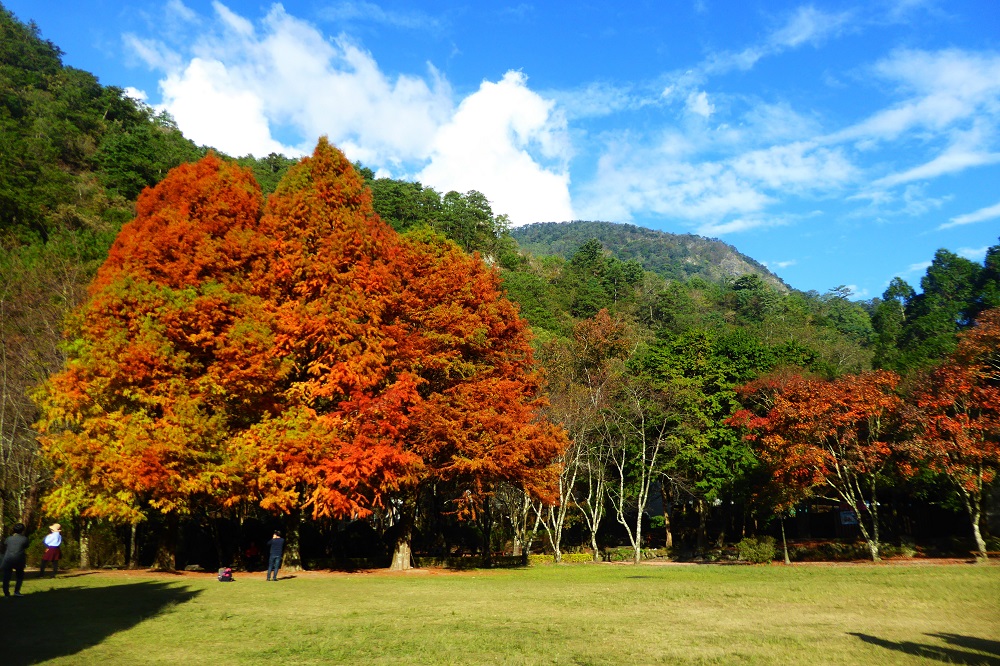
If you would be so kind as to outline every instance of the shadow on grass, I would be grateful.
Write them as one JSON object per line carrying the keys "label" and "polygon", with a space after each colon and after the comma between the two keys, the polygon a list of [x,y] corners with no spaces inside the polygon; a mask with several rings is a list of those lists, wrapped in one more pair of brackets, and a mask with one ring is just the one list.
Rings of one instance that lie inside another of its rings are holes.
{"label": "shadow on grass", "polygon": [[940,639],[952,647],[907,641],[895,642],[860,633],[851,632],[852,635],[867,643],[915,656],[951,664],[962,664],[972,666],[1000,666],[1000,643],[991,640],[953,634],[926,634],[931,637]]}
{"label": "shadow on grass", "polygon": [[25,597],[0,599],[0,626],[3,630],[2,663],[6,666],[24,666],[74,654],[98,644],[115,633],[126,630],[175,606],[195,598],[200,593],[172,583],[152,582],[138,582],[104,587],[78,587],[60,588],[32,593],[27,588]]}

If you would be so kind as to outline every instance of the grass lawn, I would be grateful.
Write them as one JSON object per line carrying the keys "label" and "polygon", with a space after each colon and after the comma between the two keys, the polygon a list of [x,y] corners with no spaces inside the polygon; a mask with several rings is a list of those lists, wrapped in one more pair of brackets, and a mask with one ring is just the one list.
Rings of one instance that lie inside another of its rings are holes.
{"label": "grass lawn", "polygon": [[0,664],[336,664],[898,664],[921,663],[1000,664],[1000,566],[963,564],[734,566],[573,565],[469,572],[415,571],[407,574],[369,573],[300,573],[269,584],[261,574],[238,574],[235,583],[221,583],[209,574],[94,573],[70,572],[57,579],[38,580],[29,571],[22,598],[0,599]]}

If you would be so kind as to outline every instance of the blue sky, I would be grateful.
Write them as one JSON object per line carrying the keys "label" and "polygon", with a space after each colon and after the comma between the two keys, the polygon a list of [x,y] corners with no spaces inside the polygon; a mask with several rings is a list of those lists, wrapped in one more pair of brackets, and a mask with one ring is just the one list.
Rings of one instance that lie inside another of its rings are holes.
{"label": "blue sky", "polygon": [[172,113],[186,136],[234,155],[309,152],[321,134],[382,175],[418,180],[440,191],[479,189],[515,224],[576,219],[626,222],[670,232],[715,236],[764,263],[793,287],[824,292],[839,285],[850,285],[859,299],[879,296],[894,275],[916,286],[937,249],[943,247],[979,262],[1000,235],[1000,1],[880,0],[817,3],[741,1],[482,3],[289,0],[285,2],[0,0],[23,21],[31,20],[66,53],[63,60]]}

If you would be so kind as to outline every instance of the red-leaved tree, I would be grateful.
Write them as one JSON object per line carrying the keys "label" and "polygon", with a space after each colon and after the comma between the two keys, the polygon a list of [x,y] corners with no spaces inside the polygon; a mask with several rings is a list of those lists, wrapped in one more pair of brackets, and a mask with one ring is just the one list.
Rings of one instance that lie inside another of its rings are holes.
{"label": "red-leaved tree", "polygon": [[241,459],[246,460],[247,482],[265,506],[286,511],[308,506],[316,516],[366,516],[376,509],[388,511],[396,525],[394,568],[409,568],[414,499],[426,483],[443,483],[456,490],[456,512],[487,498],[498,482],[513,483],[535,496],[549,497],[557,473],[552,462],[566,443],[562,431],[541,419],[540,381],[535,371],[526,323],[502,293],[498,274],[476,256],[470,257],[445,238],[421,231],[401,238],[374,214],[368,189],[343,154],[322,140],[313,155],[292,169],[269,200],[260,226],[272,241],[273,257],[255,277],[259,295],[276,306],[276,340],[282,358],[293,364],[284,410],[253,425],[237,440]]}
{"label": "red-leaved tree", "polygon": [[137,219],[124,228],[70,329],[69,362],[37,395],[44,415],[37,426],[59,485],[49,500],[51,509],[139,522],[152,510],[175,518],[199,506],[230,506],[249,499],[274,512],[362,518],[379,509],[399,514],[398,523],[407,524],[405,501],[427,481],[445,482],[460,490],[459,509],[487,497],[497,482],[516,484],[535,496],[547,497],[556,473],[552,463],[566,441],[561,431],[541,419],[540,381],[534,369],[526,324],[503,296],[497,272],[440,237],[421,235],[401,238],[374,213],[369,190],[343,154],[322,138],[313,154],[291,169],[261,211],[261,193],[249,172],[212,156],[177,169],[140,199]]}
{"label": "red-leaved tree", "polygon": [[987,549],[980,528],[984,487],[993,481],[1000,466],[1000,308],[981,313],[974,327],[962,333],[957,350],[944,363],[925,374],[918,382],[913,397],[916,409],[911,413],[911,423],[914,433],[911,450],[917,460],[923,462],[932,470],[945,476],[957,491],[967,511],[980,558],[987,558]]}
{"label": "red-leaved tree", "polygon": [[846,375],[834,381],[819,380],[788,373],[767,376],[741,387],[739,391],[748,404],[756,404],[757,410],[741,410],[730,419],[730,424],[746,428],[760,455],[779,483],[804,492],[829,490],[856,513],[861,533],[869,548],[873,560],[879,560],[879,531],[877,483],[893,454],[902,404],[896,390],[899,379],[893,372],[878,371],[853,375]]}

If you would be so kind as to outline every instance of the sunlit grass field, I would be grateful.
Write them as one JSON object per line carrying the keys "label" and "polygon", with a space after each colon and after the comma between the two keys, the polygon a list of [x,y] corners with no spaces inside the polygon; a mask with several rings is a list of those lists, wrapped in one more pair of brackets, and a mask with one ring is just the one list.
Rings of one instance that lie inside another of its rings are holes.
{"label": "sunlit grass field", "polygon": [[728,566],[574,565],[464,572],[418,570],[410,573],[286,574],[276,583],[265,583],[263,574],[238,574],[234,583],[219,583],[213,576],[71,572],[55,580],[27,577],[23,598],[0,599],[0,664],[385,664],[899,664],[922,663],[1000,664],[1000,565],[859,565]]}

